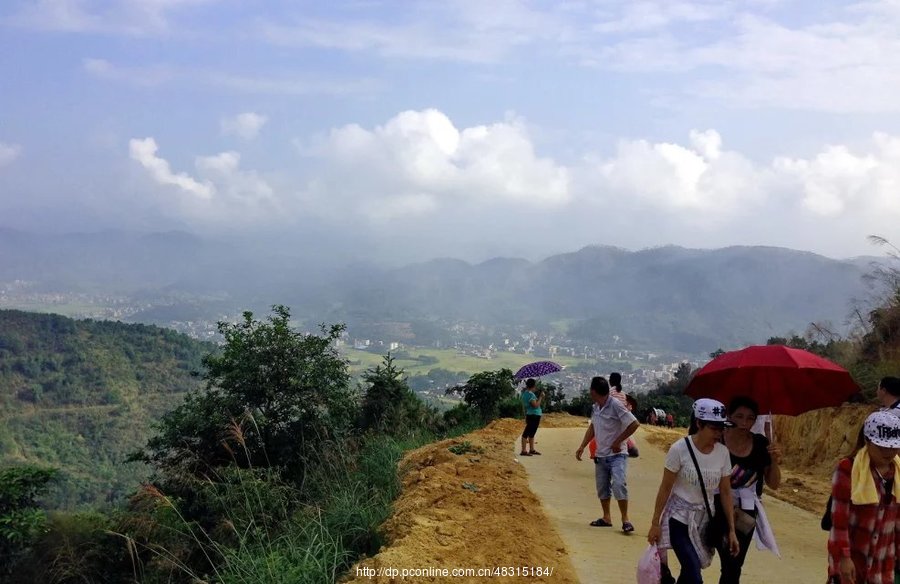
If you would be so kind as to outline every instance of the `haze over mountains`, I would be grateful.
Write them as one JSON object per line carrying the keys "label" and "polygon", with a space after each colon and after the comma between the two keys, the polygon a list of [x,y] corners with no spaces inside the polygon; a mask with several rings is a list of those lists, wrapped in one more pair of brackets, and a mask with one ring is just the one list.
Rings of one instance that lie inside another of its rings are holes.
{"label": "haze over mountains", "polygon": [[46,236],[5,229],[0,230],[0,283],[25,280],[34,291],[121,295],[140,300],[149,307],[130,318],[137,321],[162,322],[169,318],[200,319],[245,309],[264,311],[273,303],[289,304],[297,317],[313,322],[346,320],[352,330],[384,322],[413,323],[407,342],[426,344],[433,336],[422,331],[466,322],[498,327],[526,326],[539,330],[555,330],[578,342],[604,343],[616,336],[627,345],[694,352],[763,341],[768,337],[806,329],[809,323],[827,321],[842,331],[854,304],[872,295],[862,278],[874,258],[835,260],[807,252],[771,247],[734,247],[702,251],[671,246],[633,252],[606,246],[594,246],[536,261],[500,257],[476,264],[452,259],[440,259],[391,269],[362,261],[347,265],[330,264],[327,249],[274,252],[232,243],[210,242],[182,232],[141,235],[123,232]]}

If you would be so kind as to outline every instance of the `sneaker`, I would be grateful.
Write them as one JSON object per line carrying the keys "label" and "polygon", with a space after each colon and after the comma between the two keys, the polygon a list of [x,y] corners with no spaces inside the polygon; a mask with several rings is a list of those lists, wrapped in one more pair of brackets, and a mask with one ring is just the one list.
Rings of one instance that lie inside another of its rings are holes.
{"label": "sneaker", "polygon": [[531,450],[533,451],[530,451],[529,455],[541,455],[541,453],[535,450]]}
{"label": "sneaker", "polygon": [[532,454],[528,452],[524,451],[522,451],[521,453],[520,451],[520,456],[531,456]]}

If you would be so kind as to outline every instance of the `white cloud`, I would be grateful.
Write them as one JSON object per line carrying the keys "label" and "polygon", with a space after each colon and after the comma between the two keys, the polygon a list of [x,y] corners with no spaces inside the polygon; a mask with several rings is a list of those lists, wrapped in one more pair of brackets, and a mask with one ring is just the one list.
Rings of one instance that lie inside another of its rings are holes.
{"label": "white cloud", "polygon": [[169,34],[176,29],[171,17],[173,13],[193,6],[213,3],[219,0],[130,0],[126,2],[105,2],[98,0],[37,0],[26,4],[9,19],[12,24],[34,30],[73,33],[88,33],[133,36],[144,36]]}
{"label": "white cloud", "polygon": [[200,228],[206,228],[225,225],[247,228],[267,224],[281,224],[290,218],[284,214],[283,204],[290,201],[278,201],[273,187],[257,171],[240,169],[241,156],[238,152],[228,151],[213,155],[196,157],[194,162],[197,178],[184,173],[173,174],[167,161],[157,156],[157,146],[154,138],[146,138],[142,140],[134,139],[130,141],[131,158],[141,163],[156,183],[166,186],[174,185],[189,196],[177,197],[154,197],[161,212]]}
{"label": "white cloud", "polygon": [[598,9],[599,22],[592,27],[599,33],[640,33],[662,29],[677,23],[691,23],[711,21],[719,19],[730,12],[729,4],[720,0],[712,2],[689,2],[673,1],[659,2],[631,0],[625,3]]}
{"label": "white cloud", "polygon": [[21,146],[17,145],[0,142],[0,167],[8,165],[18,158],[21,153]]}
{"label": "white cloud", "polygon": [[563,204],[569,199],[569,178],[566,170],[552,160],[537,156],[523,123],[513,119],[492,124],[459,129],[442,112],[431,110],[402,112],[383,125],[368,130],[354,124],[333,130],[315,149],[315,154],[322,162],[328,174],[317,178],[317,188],[327,190],[327,201],[343,200],[347,209],[382,218],[408,214],[423,214],[449,206],[464,205],[476,208],[502,204],[520,205],[527,208],[547,208]]}
{"label": "white cloud", "polygon": [[774,166],[792,186],[800,189],[803,194],[802,203],[805,208],[818,216],[839,218],[849,212],[890,217],[894,220],[900,219],[900,138],[877,132],[873,137],[870,152],[854,153],[846,145],[829,145],[812,159],[797,159],[782,157],[774,160]]}
{"label": "white cloud", "polygon": [[221,133],[228,135],[236,135],[244,139],[249,140],[255,139],[258,135],[261,129],[268,121],[268,117],[254,112],[245,112],[233,117],[222,119],[220,123]]}
{"label": "white cloud", "polygon": [[128,67],[114,64],[104,59],[89,58],[82,61],[82,66],[85,72],[94,77],[144,87],[153,87],[169,83],[196,84],[242,93],[296,96],[321,94],[328,95],[369,94],[379,91],[381,87],[380,82],[367,78],[357,78],[344,80],[290,75],[245,75],[209,70],[195,70],[161,64]]}
{"label": "white cloud", "polygon": [[639,209],[661,212],[682,212],[699,220],[719,222],[759,205],[764,197],[762,186],[766,172],[738,153],[722,150],[722,137],[714,129],[703,132],[691,131],[689,146],[665,142],[655,143],[644,140],[624,140],[619,143],[615,156],[607,159],[591,156],[579,173],[579,188],[591,199],[606,203],[619,199],[617,204],[635,211]]}
{"label": "white cloud", "polygon": [[860,145],[826,145],[806,156],[783,156],[760,162],[728,147],[720,132],[712,129],[691,131],[683,141],[622,140],[610,155],[587,154],[568,166],[540,155],[523,121],[515,118],[460,129],[440,110],[403,111],[380,125],[368,128],[353,124],[336,128],[305,149],[305,163],[278,173],[280,189],[254,169],[241,169],[241,154],[229,151],[195,158],[195,175],[173,173],[168,162],[159,157],[154,139],[131,140],[131,157],[142,164],[157,183],[175,186],[190,196],[158,199],[159,204],[189,223],[200,226],[289,227],[301,221],[318,222],[337,233],[378,233],[380,237],[422,241],[423,253],[436,253],[440,246],[453,245],[463,233],[471,234],[471,247],[520,237],[521,225],[544,225],[528,236],[531,245],[559,250],[593,242],[610,242],[635,248],[662,241],[705,247],[741,243],[758,243],[811,247],[796,242],[819,238],[818,251],[836,253],[849,249],[864,252],[866,234],[889,231],[900,219],[900,136],[879,133]]}
{"label": "white cloud", "polygon": [[783,3],[775,1],[695,0],[613,0],[557,3],[481,2],[459,0],[445,3],[410,2],[410,8],[390,19],[368,7],[346,10],[333,19],[298,17],[295,25],[289,17],[262,23],[258,32],[262,39],[275,45],[302,48],[313,47],[374,55],[382,59],[418,59],[487,64],[526,61],[536,55],[562,65],[577,64],[627,73],[659,73],[657,94],[685,101],[714,100],[731,108],[764,107],[844,113],[899,112],[900,102],[892,97],[900,93],[900,5],[894,0],[866,0],[823,7],[813,2]]}
{"label": "white cloud", "polygon": [[481,63],[494,63],[509,57],[514,49],[532,44],[538,40],[557,40],[568,25],[556,9],[543,10],[515,0],[498,0],[488,3],[471,0],[454,0],[446,2],[432,2],[419,0],[394,7],[400,14],[389,19],[360,9],[356,15],[340,20],[315,19],[305,15],[296,18],[298,24],[269,21],[259,25],[259,35],[266,41],[279,46],[324,48],[355,52],[374,53],[386,58],[419,59]]}
{"label": "white cloud", "polygon": [[273,188],[254,171],[244,171],[240,169],[240,157],[239,153],[228,151],[213,156],[203,157],[198,157],[195,164],[200,175],[217,185],[217,196],[244,203],[254,204],[260,201],[273,198]]}
{"label": "white cloud", "polygon": [[718,20],[701,34],[675,27],[663,18],[654,34],[628,37],[611,43],[595,39],[580,39],[573,50],[585,63],[601,68],[629,72],[653,72],[669,77],[674,73],[683,77],[682,99],[713,98],[732,107],[769,107],[842,113],[855,112],[900,112],[900,102],[892,98],[900,91],[900,10],[893,0],[876,0],[847,5],[838,11],[810,11],[804,22],[798,23],[750,11],[753,7],[732,7],[720,13]]}
{"label": "white cloud", "polygon": [[156,142],[152,137],[142,139],[131,139],[129,143],[130,157],[147,169],[154,180],[163,185],[173,185],[185,192],[204,199],[210,199],[215,193],[215,187],[208,182],[202,183],[184,173],[173,173],[168,162],[156,155],[158,148]]}
{"label": "white cloud", "polygon": [[178,72],[170,67],[160,66],[125,68],[116,66],[105,59],[87,58],[82,60],[82,66],[87,73],[97,78],[122,82],[137,86],[152,87],[174,81],[180,76]]}

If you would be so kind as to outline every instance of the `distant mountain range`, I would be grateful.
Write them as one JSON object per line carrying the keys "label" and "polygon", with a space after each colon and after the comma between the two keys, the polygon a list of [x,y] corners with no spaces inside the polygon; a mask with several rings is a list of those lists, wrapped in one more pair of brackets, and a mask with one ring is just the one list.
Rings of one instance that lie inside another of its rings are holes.
{"label": "distant mountain range", "polygon": [[[524,325],[541,330],[563,330],[575,341],[603,342],[617,336],[630,345],[692,352],[763,341],[770,336],[803,331],[812,321],[828,321],[841,330],[855,302],[872,294],[861,279],[876,258],[836,260],[806,252],[770,247],[731,247],[709,251],[668,246],[633,252],[609,246],[594,246],[533,262],[521,259],[497,258],[476,264],[445,258],[388,270],[366,262],[348,266],[329,265],[327,257],[266,252],[233,244],[213,243],[179,232],[138,236],[122,232],[47,237],[0,229],[0,282],[18,279],[33,281],[46,290],[105,291],[146,298],[163,295],[215,299],[235,309],[264,310],[273,303],[285,303],[312,322],[346,320],[351,326],[383,321],[425,323],[465,321],[501,326]],[[183,318],[203,309],[203,303],[194,301],[179,307]]]}

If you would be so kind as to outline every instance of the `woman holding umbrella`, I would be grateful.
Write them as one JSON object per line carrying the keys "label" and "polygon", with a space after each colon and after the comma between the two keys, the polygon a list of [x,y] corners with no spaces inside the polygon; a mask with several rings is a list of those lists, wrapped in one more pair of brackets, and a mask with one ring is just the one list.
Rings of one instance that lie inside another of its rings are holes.
{"label": "woman holding umbrella", "polygon": [[726,413],[733,427],[724,429],[724,443],[730,453],[732,501],[727,501],[717,497],[717,514],[725,503],[733,505],[736,519],[736,533],[740,547],[739,553],[733,557],[720,545],[721,575],[718,584],[739,584],[744,561],[754,535],[758,531],[760,546],[780,555],[760,499],[763,483],[776,490],[781,482],[780,464],[781,453],[777,446],[770,443],[767,437],[750,432],[760,411],[756,402],[748,397],[740,396],[730,400]]}
{"label": "woman holding umbrella", "polygon": [[[542,454],[534,449],[534,438],[541,420],[542,413],[541,402],[543,398],[543,394],[539,390],[535,394],[536,383],[535,379],[529,378],[526,382],[525,387],[522,391],[521,397],[525,411],[526,421],[526,425],[521,437],[521,449],[520,456],[528,456],[539,455]],[[526,451],[526,440],[530,449]]]}

